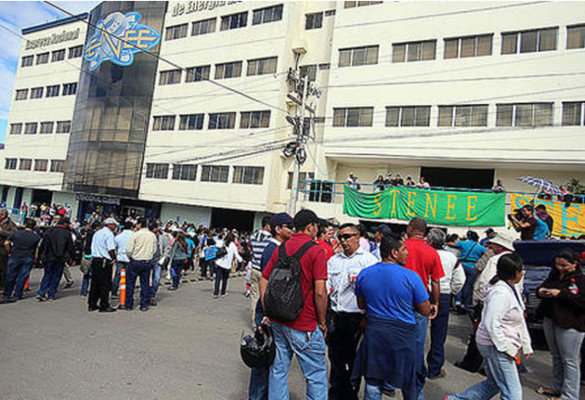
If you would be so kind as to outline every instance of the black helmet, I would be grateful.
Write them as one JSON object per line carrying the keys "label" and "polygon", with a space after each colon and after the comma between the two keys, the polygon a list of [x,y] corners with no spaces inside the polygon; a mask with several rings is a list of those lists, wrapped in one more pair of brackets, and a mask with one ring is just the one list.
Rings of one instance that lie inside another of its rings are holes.
{"label": "black helmet", "polygon": [[248,367],[253,368],[269,367],[273,363],[276,353],[276,349],[271,328],[267,324],[262,324],[254,331],[254,336],[247,334],[242,339],[240,349],[240,353],[243,361]]}

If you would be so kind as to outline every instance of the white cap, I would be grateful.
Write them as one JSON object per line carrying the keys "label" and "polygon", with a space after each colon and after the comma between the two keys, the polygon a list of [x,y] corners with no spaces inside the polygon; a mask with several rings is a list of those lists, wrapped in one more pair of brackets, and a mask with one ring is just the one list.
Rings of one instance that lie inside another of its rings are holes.
{"label": "white cap", "polygon": [[115,219],[110,217],[111,218],[107,218],[103,223],[103,225],[107,225],[112,224],[118,225],[118,223]]}
{"label": "white cap", "polygon": [[514,251],[513,239],[506,235],[501,233],[499,233],[493,238],[489,239],[488,243],[496,244],[507,249],[511,251]]}

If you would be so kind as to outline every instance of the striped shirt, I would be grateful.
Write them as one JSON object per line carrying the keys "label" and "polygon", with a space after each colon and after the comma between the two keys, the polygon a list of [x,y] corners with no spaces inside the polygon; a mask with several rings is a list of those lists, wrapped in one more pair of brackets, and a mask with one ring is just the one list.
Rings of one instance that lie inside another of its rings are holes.
{"label": "striped shirt", "polygon": [[251,236],[250,240],[253,256],[251,263],[253,268],[257,270],[261,270],[261,261],[264,250],[269,243],[272,236],[268,231],[263,230],[259,230]]}

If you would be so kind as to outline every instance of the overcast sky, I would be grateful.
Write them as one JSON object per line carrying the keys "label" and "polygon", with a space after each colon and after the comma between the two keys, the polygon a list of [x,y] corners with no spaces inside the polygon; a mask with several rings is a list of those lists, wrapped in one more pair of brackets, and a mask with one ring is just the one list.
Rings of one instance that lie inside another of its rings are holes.
{"label": "overcast sky", "polygon": [[[12,99],[14,95],[14,81],[22,42],[21,29],[67,17],[68,15],[43,2],[31,1],[8,2],[0,1],[0,29],[1,33],[0,48],[0,143],[4,143],[7,125],[7,121]],[[76,14],[89,11],[99,2],[95,1],[56,1],[55,4],[64,9]]]}

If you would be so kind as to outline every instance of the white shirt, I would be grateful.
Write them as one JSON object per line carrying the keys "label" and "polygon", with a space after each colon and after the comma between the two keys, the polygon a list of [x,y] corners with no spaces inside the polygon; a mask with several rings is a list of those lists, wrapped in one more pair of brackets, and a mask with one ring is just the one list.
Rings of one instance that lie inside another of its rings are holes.
{"label": "white shirt", "polygon": [[441,260],[442,265],[445,276],[440,279],[440,294],[451,294],[455,295],[459,293],[463,287],[466,277],[463,268],[459,264],[458,258],[451,252],[447,250],[442,249],[437,251]]}
{"label": "white shirt", "polygon": [[[474,284],[473,297],[472,303],[474,306],[480,303],[483,303],[485,297],[486,289],[488,286],[491,279],[495,277],[497,273],[497,264],[499,259],[505,254],[509,254],[511,251],[505,251],[490,258],[487,263],[480,275],[476,279]],[[523,287],[524,277],[520,282],[515,285],[518,293],[523,293]]]}
{"label": "white shirt", "polygon": [[115,250],[116,248],[115,240],[113,232],[107,227],[103,227],[95,233],[92,239],[92,243],[91,247],[92,251],[92,257],[97,258],[104,258],[111,261],[111,257],[109,253],[110,250]]}
{"label": "white shirt", "polygon": [[126,253],[126,248],[131,235],[134,234],[132,230],[125,229],[118,235],[115,238],[117,257],[117,261],[122,262],[128,262],[130,261]]}
{"label": "white shirt", "polygon": [[358,308],[355,292],[355,281],[360,271],[365,268],[377,263],[376,258],[370,253],[359,247],[357,251],[349,257],[342,253],[337,254],[328,260],[328,271],[327,288],[330,295],[332,310],[337,312],[360,313],[364,311]]}
{"label": "white shirt", "polygon": [[[234,242],[231,242],[227,248],[227,254],[223,257],[216,260],[215,263],[218,267],[225,269],[231,269],[233,260],[235,257],[239,262],[243,261],[238,252],[238,249]],[[219,245],[218,243],[218,247],[222,247]],[[223,246],[223,240],[222,243]]]}

